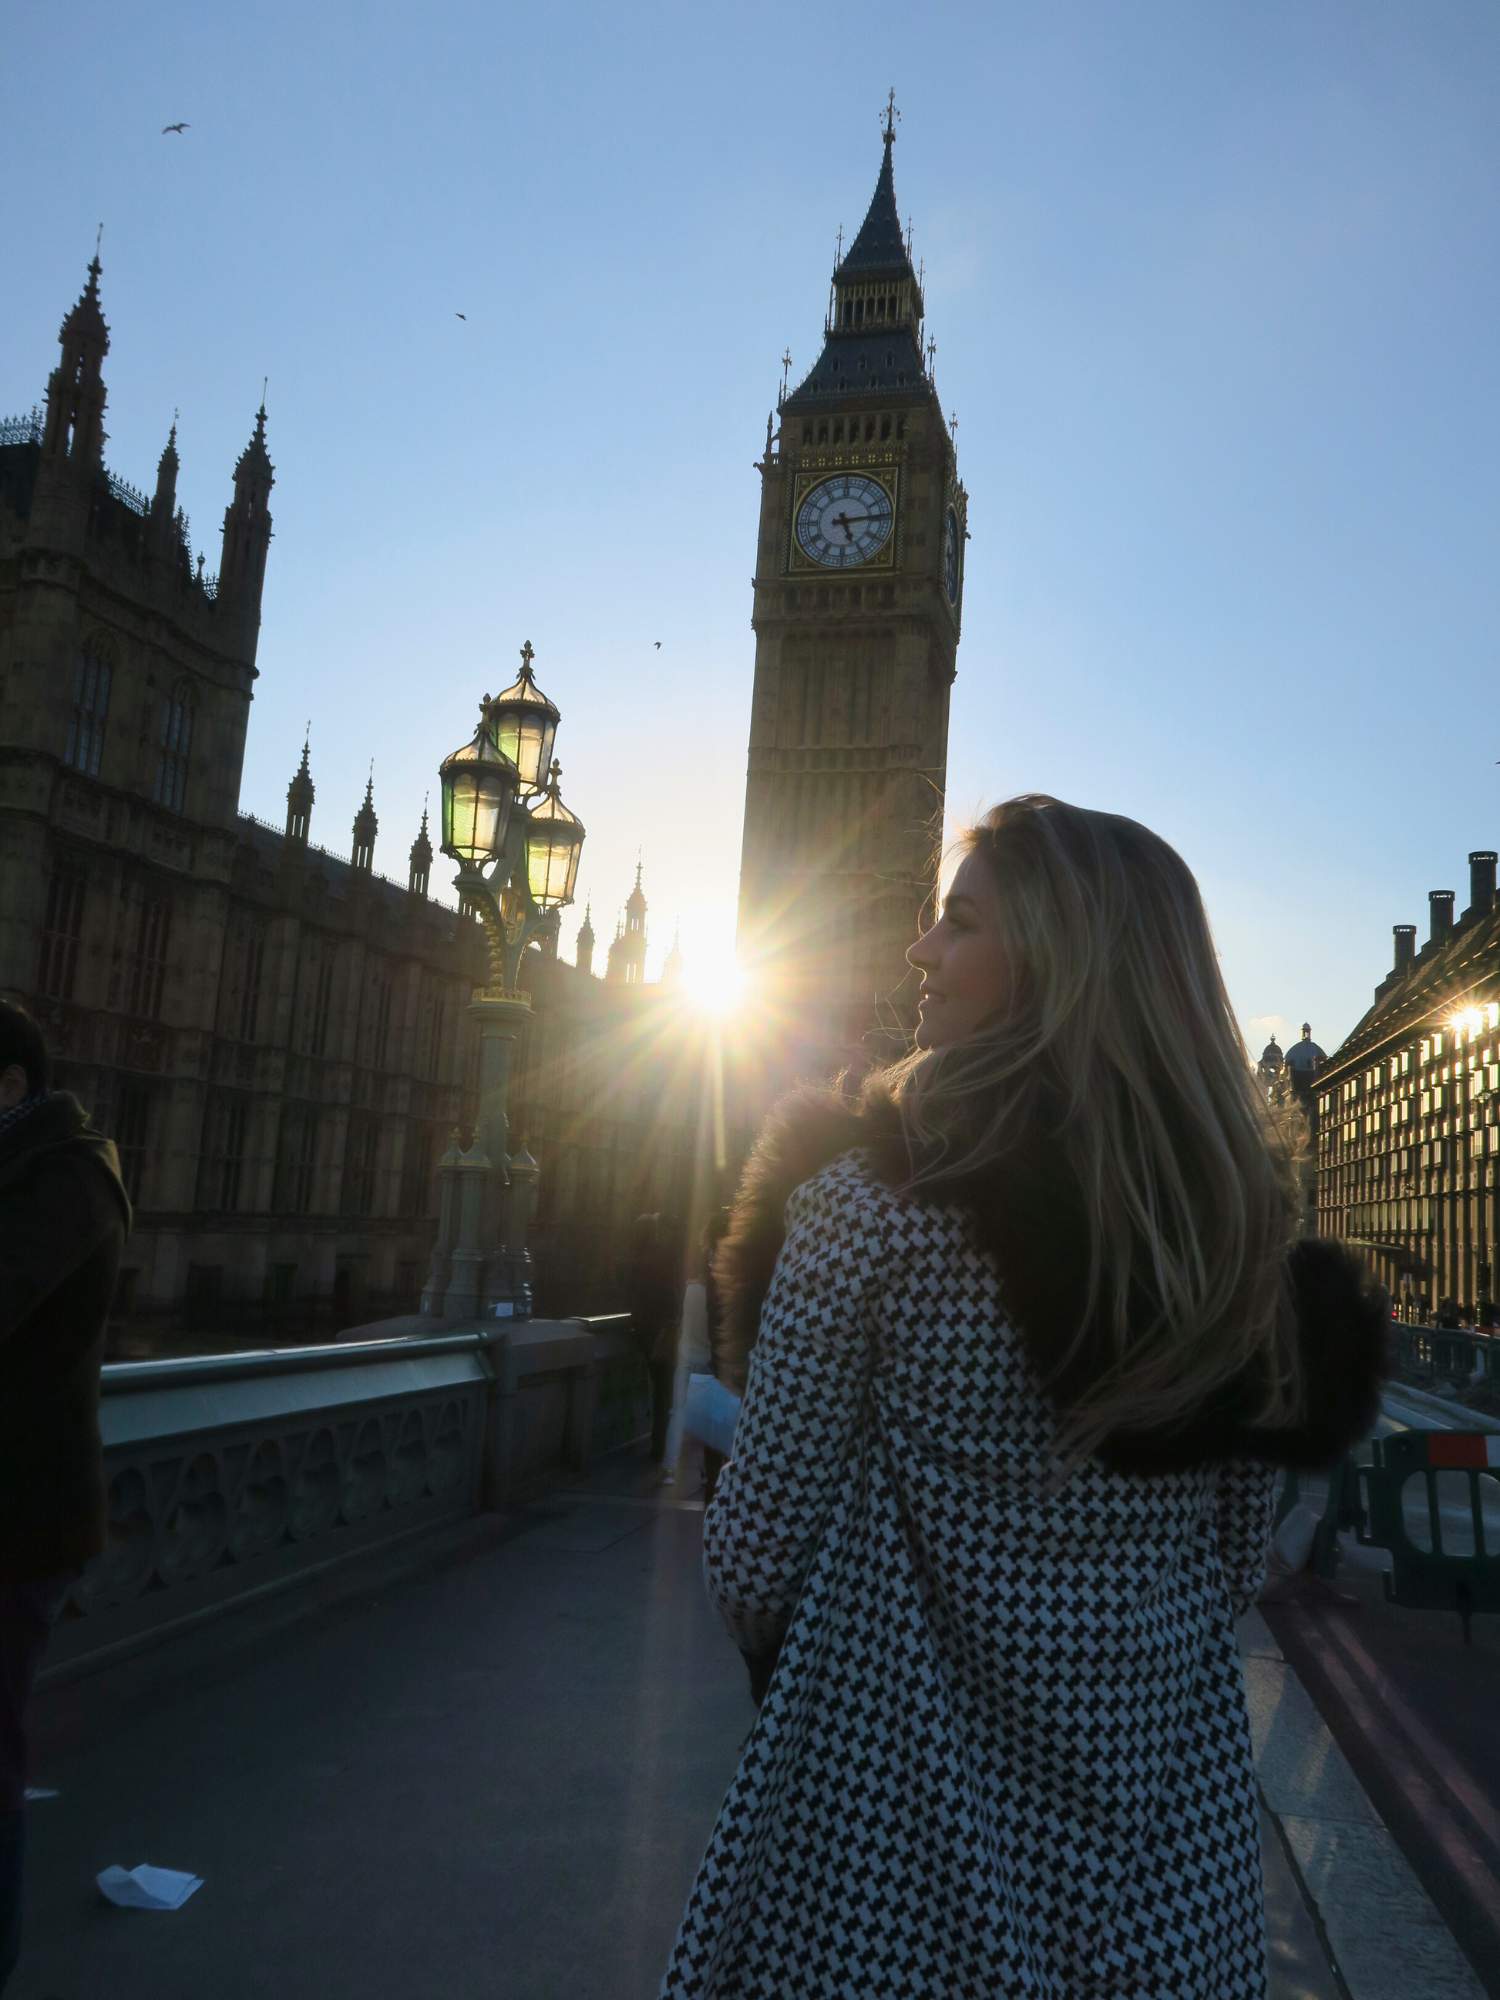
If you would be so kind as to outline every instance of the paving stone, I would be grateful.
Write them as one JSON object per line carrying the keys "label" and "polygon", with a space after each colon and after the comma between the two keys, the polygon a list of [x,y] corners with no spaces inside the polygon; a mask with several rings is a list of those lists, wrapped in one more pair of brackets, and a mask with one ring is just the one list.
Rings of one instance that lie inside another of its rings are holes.
{"label": "paving stone", "polygon": [[1251,1656],[1245,1660],[1246,1688],[1258,1771],[1265,1801],[1278,1816],[1294,1813],[1315,1819],[1380,1825],[1379,1818],[1326,1729],[1317,1710],[1295,1674],[1284,1662]]}
{"label": "paving stone", "polygon": [[1283,1815],[1281,1822],[1299,1872],[1315,1906],[1353,2000],[1485,2000],[1486,1990],[1418,1883],[1391,1835],[1381,1825]]}

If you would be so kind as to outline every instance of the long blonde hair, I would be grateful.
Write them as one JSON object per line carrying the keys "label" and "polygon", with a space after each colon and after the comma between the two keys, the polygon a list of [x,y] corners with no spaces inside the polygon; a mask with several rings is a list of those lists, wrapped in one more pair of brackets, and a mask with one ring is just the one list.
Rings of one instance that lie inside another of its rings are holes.
{"label": "long blonde hair", "polygon": [[1279,1429],[1300,1417],[1303,1391],[1286,1255],[1299,1229],[1296,1166],[1261,1104],[1226,994],[1198,888],[1185,863],[1162,839],[1132,820],[1029,794],[997,806],[960,844],[987,864],[996,889],[1006,979],[997,1011],[973,1037],[937,1050],[916,1052],[869,1082],[895,1094],[913,1163],[913,1190],[1010,1160],[1021,1166],[1042,1137],[1077,1195],[1087,1237],[1083,1315],[1056,1357],[1061,1374],[1092,1339],[1093,1378],[1060,1416],[1059,1450],[1074,1463],[1113,1433],[1180,1429],[1232,1380],[1254,1384],[1246,1422]]}

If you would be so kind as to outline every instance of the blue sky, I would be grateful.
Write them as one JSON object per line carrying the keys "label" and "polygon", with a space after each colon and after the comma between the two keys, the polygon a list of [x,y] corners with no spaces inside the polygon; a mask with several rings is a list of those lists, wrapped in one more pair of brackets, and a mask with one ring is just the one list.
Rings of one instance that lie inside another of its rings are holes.
{"label": "blue sky", "polygon": [[902,109],[896,187],[916,226],[943,401],[957,413],[972,532],[950,758],[950,825],[1017,790],[1041,789],[1145,819],[1177,844],[1202,880],[1234,1003],[1251,1041],[1306,1016],[1329,1049],[1349,1031],[1388,963],[1392,922],[1425,923],[1429,887],[1467,888],[1467,850],[1500,844],[1496,328],[1500,323],[1500,12],[1487,0],[889,6],[497,5],[72,7],[61,38],[56,10],[26,0],[7,17],[7,310],[0,322],[0,406],[38,400],[102,218],[112,470],[146,487],[177,406],[184,501],[212,571],[231,473],[268,373],[275,523],[242,804],[275,822],[311,716],[317,839],[342,852],[374,756],[380,868],[401,878],[424,792],[528,637],[562,716],[563,795],[589,826],[581,884],[607,937],[643,848],[656,960],[680,912],[686,947],[710,953],[732,934],[753,643],[748,622],[761,445],[785,344],[803,368],[817,348],[836,227],[858,225],[879,167],[878,110],[892,82]]}

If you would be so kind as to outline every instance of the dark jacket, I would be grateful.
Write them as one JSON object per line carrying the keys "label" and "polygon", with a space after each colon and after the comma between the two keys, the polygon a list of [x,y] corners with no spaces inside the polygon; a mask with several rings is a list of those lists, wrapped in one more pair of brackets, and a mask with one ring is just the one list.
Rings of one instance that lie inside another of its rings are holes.
{"label": "dark jacket", "polygon": [[114,1144],[93,1129],[76,1098],[58,1091],[0,1138],[0,1581],[30,1581],[80,1568],[105,1546],[105,1493],[98,1416],[99,1384],[105,1329],[131,1216]]}
{"label": "dark jacket", "polygon": [[[1294,1428],[1273,1432],[1251,1427],[1246,1413],[1260,1398],[1260,1383],[1242,1377],[1231,1382],[1173,1432],[1119,1431],[1105,1441],[1098,1454],[1115,1471],[1164,1473],[1243,1456],[1301,1469],[1324,1469],[1368,1432],[1378,1411],[1380,1386],[1388,1372],[1390,1304],[1359,1259],[1334,1241],[1305,1238],[1289,1251],[1307,1393],[1304,1420]],[[1060,1410],[1070,1406],[1104,1367],[1111,1337],[1104,1327],[1086,1337],[1066,1377],[1053,1359],[1082,1318],[1086,1228],[1082,1201],[1057,1154],[1040,1142],[1024,1159],[995,1164],[980,1173],[923,1187],[913,1199],[957,1204],[967,1212],[971,1241],[995,1263],[1016,1328],[1038,1379]],[[724,1371],[732,1386],[740,1386],[783,1237],[785,1203],[792,1190],[851,1147],[869,1146],[876,1174],[896,1187],[911,1170],[899,1112],[888,1098],[862,1108],[828,1092],[803,1090],[782,1101],[769,1118],[744,1173],[729,1232],[715,1260],[725,1308]]]}
{"label": "dark jacket", "polygon": [[680,1286],[672,1247],[659,1231],[635,1244],[625,1278],[626,1306],[632,1317],[634,1338],[640,1355],[650,1364],[670,1366],[675,1359],[680,1310]]}

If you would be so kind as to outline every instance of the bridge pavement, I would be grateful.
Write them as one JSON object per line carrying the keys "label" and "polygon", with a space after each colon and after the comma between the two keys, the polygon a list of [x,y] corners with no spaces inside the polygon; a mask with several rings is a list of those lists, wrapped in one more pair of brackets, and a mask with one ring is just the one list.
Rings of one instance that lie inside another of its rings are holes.
{"label": "bridge pavement", "polygon": [[[35,1782],[60,1794],[32,1807],[28,1932],[12,2000],[480,2000],[651,2000],[708,1829],[751,1716],[741,1666],[705,1603],[697,1571],[702,1507],[663,1493],[636,1456],[606,1460],[581,1489],[555,1491],[512,1518],[469,1524],[323,1585],[235,1614],[153,1653],[44,1693],[38,1704]],[[1384,1948],[1345,1986],[1332,1968],[1321,1921],[1341,1898],[1326,1864],[1340,1828],[1368,1807],[1263,1624],[1247,1625],[1247,1670],[1270,1800],[1264,1849],[1276,2000],[1469,2000],[1475,1993],[1440,1924],[1410,1973]],[[201,1874],[206,1885],[175,1914],[122,1913],[102,1903],[92,1884],[102,1866],[144,1861]],[[1375,1886],[1350,1886],[1388,1907],[1399,1873],[1382,1850]],[[1301,1852],[1322,1902],[1311,1906],[1294,1856]]]}

